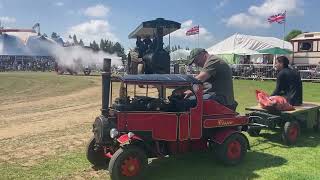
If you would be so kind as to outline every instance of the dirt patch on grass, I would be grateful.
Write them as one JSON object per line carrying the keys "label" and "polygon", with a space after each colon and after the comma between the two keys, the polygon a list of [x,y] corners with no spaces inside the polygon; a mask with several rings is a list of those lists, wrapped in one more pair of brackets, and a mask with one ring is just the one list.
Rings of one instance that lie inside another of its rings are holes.
{"label": "dirt patch on grass", "polygon": [[15,103],[0,105],[0,163],[18,164],[22,166],[32,166],[49,157],[56,156],[63,152],[73,151],[84,147],[91,134],[91,124],[96,116],[99,115],[101,91],[101,87],[97,86],[76,91],[71,94],[32,100],[27,102],[22,102],[18,101]]}

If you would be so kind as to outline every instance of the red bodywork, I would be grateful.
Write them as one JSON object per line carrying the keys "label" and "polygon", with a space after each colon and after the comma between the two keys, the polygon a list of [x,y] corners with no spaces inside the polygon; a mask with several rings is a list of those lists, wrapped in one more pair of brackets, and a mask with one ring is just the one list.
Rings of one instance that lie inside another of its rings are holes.
{"label": "red bodywork", "polygon": [[[195,92],[197,99],[197,107],[191,108],[189,112],[117,112],[117,129],[120,131],[131,132],[129,131],[140,132],[151,132],[153,141],[169,141],[169,147],[174,155],[176,152],[185,152],[190,149],[195,150],[201,150],[207,147],[206,141],[203,141],[203,138],[209,138],[220,144],[230,135],[238,131],[236,127],[248,124],[249,120],[246,116],[242,116],[230,109],[212,100],[202,100],[203,92],[203,85],[197,85],[199,86]],[[210,129],[211,137],[204,137],[203,131]],[[126,136],[121,138],[121,141],[126,141],[130,138]],[[122,138],[128,138],[125,140]]]}

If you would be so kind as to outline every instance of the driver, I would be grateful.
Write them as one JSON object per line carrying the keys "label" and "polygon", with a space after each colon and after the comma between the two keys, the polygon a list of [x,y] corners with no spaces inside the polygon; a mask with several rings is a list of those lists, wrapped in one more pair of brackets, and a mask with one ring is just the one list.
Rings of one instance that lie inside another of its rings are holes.
{"label": "driver", "polygon": [[[227,63],[223,60],[215,56],[211,55],[204,49],[200,48],[196,48],[191,51],[188,58],[189,62],[189,65],[195,64],[197,66],[202,68],[201,72],[195,77],[197,79],[203,82],[205,87],[204,92],[204,98],[209,98],[214,100],[226,106],[231,109],[235,110],[237,105],[234,99],[233,85],[232,78],[232,73],[231,69]],[[190,97],[193,93],[190,89],[184,92],[186,98]]]}

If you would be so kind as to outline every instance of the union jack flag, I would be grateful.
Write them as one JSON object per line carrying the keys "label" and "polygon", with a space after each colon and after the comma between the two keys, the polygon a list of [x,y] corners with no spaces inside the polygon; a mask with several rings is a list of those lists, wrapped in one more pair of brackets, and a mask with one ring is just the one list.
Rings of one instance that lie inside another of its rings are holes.
{"label": "union jack flag", "polygon": [[277,14],[278,15],[273,15],[268,18],[268,21],[271,25],[271,23],[276,22],[280,24],[284,23],[286,18],[286,10],[285,12]]}
{"label": "union jack flag", "polygon": [[195,34],[199,34],[199,25],[197,26],[195,26],[190,29],[186,32],[186,36],[195,35]]}

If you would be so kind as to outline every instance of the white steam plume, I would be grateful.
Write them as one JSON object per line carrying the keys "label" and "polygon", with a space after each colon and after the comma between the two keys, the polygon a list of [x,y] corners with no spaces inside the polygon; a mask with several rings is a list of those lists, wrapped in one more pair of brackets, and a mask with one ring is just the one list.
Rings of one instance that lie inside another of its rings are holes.
{"label": "white steam plume", "polygon": [[87,48],[79,46],[73,46],[63,47],[51,39],[38,36],[30,36],[25,44],[14,35],[6,35],[2,34],[4,35],[0,35],[0,55],[15,55],[38,56],[53,56],[59,65],[66,66],[70,68],[80,66],[78,65],[87,66],[91,66],[93,65],[100,69],[102,69],[103,58],[108,58],[112,59],[111,64],[117,66],[122,65],[121,57],[119,57],[115,54],[111,54],[100,51],[94,51],[90,48]]}
{"label": "white steam plume", "polygon": [[84,66],[90,66],[94,65],[98,67],[100,70],[102,67],[103,59],[106,58],[110,58],[111,60],[111,64],[117,66],[123,65],[122,64],[121,57],[116,56],[118,55],[106,53],[102,51],[98,51],[96,52],[91,49],[78,46],[63,47],[57,46],[51,49],[52,54],[55,58],[58,63],[58,64],[69,67],[78,66],[77,62]]}

